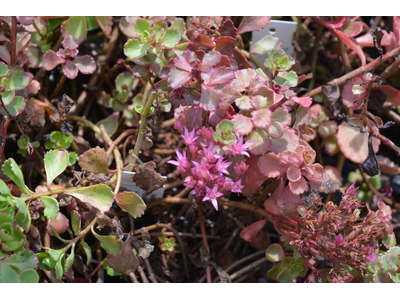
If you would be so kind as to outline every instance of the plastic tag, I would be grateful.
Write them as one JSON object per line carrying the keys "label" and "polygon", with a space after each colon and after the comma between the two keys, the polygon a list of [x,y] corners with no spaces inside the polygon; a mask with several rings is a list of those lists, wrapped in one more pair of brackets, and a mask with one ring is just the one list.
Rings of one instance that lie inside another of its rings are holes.
{"label": "plastic tag", "polygon": [[[135,172],[122,171],[122,174],[121,187],[129,191],[135,192],[137,194],[146,202],[152,201],[154,200],[163,198],[165,189],[165,186],[162,187],[154,191],[148,195],[147,196],[145,195],[146,191],[142,189],[137,186],[136,185],[132,178],[135,173]],[[165,182],[167,178],[166,176],[162,176],[162,177]]]}
{"label": "plastic tag", "polygon": [[255,43],[265,36],[271,35],[275,37],[279,38],[279,40],[282,45],[282,49],[289,55],[293,55],[294,49],[292,42],[293,40],[293,36],[296,31],[297,27],[297,23],[292,21],[271,20],[268,26],[264,28],[264,29],[260,31],[256,31],[252,32],[252,43]]}

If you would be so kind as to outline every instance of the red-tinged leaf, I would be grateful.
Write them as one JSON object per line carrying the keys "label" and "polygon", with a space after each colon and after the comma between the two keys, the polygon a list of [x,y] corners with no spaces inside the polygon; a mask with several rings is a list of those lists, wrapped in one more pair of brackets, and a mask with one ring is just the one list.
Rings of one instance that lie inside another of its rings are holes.
{"label": "red-tinged leaf", "polygon": [[201,73],[201,77],[203,80],[204,84],[209,85],[214,85],[225,84],[231,81],[235,76],[233,70],[229,68],[223,67],[219,67],[221,68],[215,68],[206,73]]}
{"label": "red-tinged leaf", "polygon": [[271,195],[264,203],[264,207],[266,211],[272,214],[277,216],[281,216],[281,214],[279,208],[277,204],[277,201],[281,195],[284,189],[284,181],[285,180],[281,179],[279,184],[272,194]]}
{"label": "red-tinged leaf", "polygon": [[234,53],[234,57],[238,65],[238,69],[249,69],[247,68],[253,69],[252,65],[250,63],[242,53],[239,49],[235,48]]}
{"label": "red-tinged leaf", "polygon": [[300,179],[299,180],[294,182],[292,181],[289,182],[289,186],[290,190],[293,194],[298,195],[303,194],[308,188],[308,186],[306,180],[305,181],[304,177],[300,177]]}
{"label": "red-tinged leaf", "polygon": [[12,63],[11,62],[11,57],[9,51],[5,45],[0,45],[0,59],[1,59],[8,64]]}
{"label": "red-tinged leaf", "polygon": [[252,119],[254,126],[260,129],[265,129],[271,125],[271,118],[272,114],[270,110],[265,108],[266,109],[262,109],[255,111],[252,112]]}
{"label": "red-tinged leaf", "polygon": [[295,151],[295,149],[299,146],[300,142],[299,138],[296,134],[294,130],[290,129],[286,129],[283,134],[281,138],[272,140],[271,149],[271,151],[276,153],[280,153],[287,150],[291,151]]}
{"label": "red-tinged leaf", "polygon": [[300,205],[304,205],[304,204],[300,196],[292,193],[289,186],[287,186],[284,190],[280,196],[277,201],[277,205],[281,214],[286,217],[294,217],[298,216],[298,210],[297,210]]}
{"label": "red-tinged leaf", "polygon": [[[355,39],[360,46],[363,47],[374,47],[373,38],[373,37],[369,32]],[[389,34],[384,30],[381,31],[385,34],[384,35],[381,41],[381,46],[389,46],[391,38],[390,39],[390,34]]]}
{"label": "red-tinged leaf", "polygon": [[[357,110],[361,108],[361,106],[360,106],[363,102],[366,89],[366,85],[363,85],[359,86],[358,84],[366,81],[365,76],[358,76],[348,81],[345,85],[342,92],[342,100],[343,102],[348,108]],[[353,92],[353,86],[357,85],[361,88],[359,92],[355,94]]]}
{"label": "red-tinged leaf", "polygon": [[265,131],[257,129],[258,130],[253,130],[250,135],[246,138],[246,142],[253,142],[253,143],[249,148],[250,153],[254,154],[255,155],[261,155],[266,153],[266,151],[270,149],[271,144],[271,140]]}
{"label": "red-tinged leaf", "polygon": [[377,158],[381,171],[385,173],[396,175],[396,174],[400,174],[400,167],[388,158],[383,156],[378,155]]}
{"label": "red-tinged leaf", "polygon": [[346,19],[346,17],[344,16],[340,16],[336,19],[331,21],[325,22],[325,26],[330,27],[328,28],[336,29],[342,27]]}
{"label": "red-tinged leaf", "polygon": [[[203,56],[201,66],[201,71],[203,72],[207,72],[211,71],[212,67],[213,67],[219,63],[221,58],[221,53],[220,53],[216,51],[210,51]],[[205,52],[200,51],[199,50],[199,54]]]}
{"label": "red-tinged leaf", "polygon": [[64,49],[68,49],[73,50],[78,48],[79,47],[79,43],[77,39],[73,36],[71,35],[67,35],[62,42],[62,45]]}
{"label": "red-tinged leaf", "polygon": [[195,39],[194,41],[198,46],[199,44],[200,48],[206,49],[210,49],[214,48],[215,45],[212,39],[208,36],[203,34],[199,34]]}
{"label": "red-tinged leaf", "polygon": [[135,28],[136,21],[141,17],[135,16],[128,16],[126,17],[122,17],[119,22],[119,27],[124,34],[129,37],[133,38],[137,38],[140,36],[136,33]]}
{"label": "red-tinged leaf", "polygon": [[257,165],[261,173],[269,178],[275,178],[284,174],[285,174],[288,167],[286,163],[282,162],[279,156],[274,153],[269,153],[259,158]]}
{"label": "red-tinged leaf", "polygon": [[82,169],[82,170],[93,173],[107,173],[108,171],[107,158],[107,154],[106,152],[103,148],[97,147],[95,148],[90,149],[79,156],[79,165]]}
{"label": "red-tinged leaf", "polygon": [[100,27],[107,38],[110,38],[113,22],[113,17],[111,16],[95,16],[96,20],[97,20]]}
{"label": "red-tinged leaf", "polygon": [[400,91],[396,89],[389,85],[381,85],[380,87],[383,89],[386,95],[386,100],[397,106],[400,106]]}
{"label": "red-tinged leaf", "polygon": [[263,219],[252,224],[241,231],[240,236],[243,239],[247,241],[251,241],[256,234],[264,227],[267,221],[267,219]]}
{"label": "red-tinged leaf", "polygon": [[52,226],[58,234],[61,234],[67,231],[69,227],[69,221],[67,217],[65,217],[65,215],[60,212],[59,211],[55,220],[48,220],[47,230],[50,235],[52,236],[54,235],[51,229]]}
{"label": "red-tinged leaf", "polygon": [[232,122],[234,127],[233,130],[234,132],[244,136],[249,134],[252,132],[253,128],[253,123],[251,119],[241,114],[235,114],[237,115],[233,116]]}
{"label": "red-tinged leaf", "polygon": [[350,22],[347,26],[342,28],[343,32],[349,37],[354,37],[361,33],[362,29],[363,29],[362,22],[358,21],[352,21],[354,22]]}
{"label": "red-tinged leaf", "polygon": [[333,31],[338,37],[341,41],[356,53],[359,57],[361,61],[362,65],[364,65],[366,64],[366,60],[365,55],[360,45],[356,40],[345,35],[342,31],[334,29],[332,29]]}
{"label": "red-tinged leaf", "polygon": [[92,74],[96,69],[96,64],[93,58],[94,57],[92,57],[88,55],[85,55],[77,58],[73,61],[80,72],[84,74]]}
{"label": "red-tinged leaf", "polygon": [[[393,32],[395,36],[396,40],[396,45],[399,45],[400,43],[400,16],[394,16],[393,19]],[[381,44],[382,46],[382,43]]]}
{"label": "red-tinged leaf", "polygon": [[107,258],[107,262],[110,267],[116,272],[121,274],[128,275],[136,271],[140,264],[139,260],[134,253],[131,244],[133,239],[130,235],[121,247],[121,253],[117,255],[108,254]]}
{"label": "red-tinged leaf", "polygon": [[237,32],[237,34],[241,34],[247,32],[255,31],[259,31],[266,27],[269,24],[271,17],[263,16],[245,16],[239,26]]}
{"label": "red-tinged leaf", "polygon": [[258,159],[262,156],[258,155],[251,155],[249,156],[251,157],[247,158],[246,163],[249,167],[245,173],[244,176],[244,189],[242,189],[242,193],[246,196],[248,196],[256,190],[264,181],[268,179],[268,177],[264,176],[259,170],[259,169],[257,165]]}
{"label": "red-tinged leaf", "polygon": [[227,36],[223,36],[218,38],[214,41],[216,42],[215,50],[220,52],[225,55],[230,56],[233,54],[235,48],[236,40],[235,38]]}
{"label": "red-tinged leaf", "polygon": [[140,217],[144,214],[146,207],[146,205],[140,196],[133,192],[122,192],[115,195],[115,200],[120,207],[125,211],[129,213],[132,217],[136,218]]}
{"label": "red-tinged leaf", "polygon": [[330,190],[325,192],[329,193],[337,191],[341,186],[342,188],[343,179],[339,170],[335,167],[327,165],[328,166],[324,166],[324,172],[329,176],[331,185]]}
{"label": "red-tinged leaf", "polygon": [[63,68],[63,72],[66,77],[72,80],[76,78],[79,72],[78,68],[77,67],[74,62],[69,60],[64,66]]}
{"label": "red-tinged leaf", "polygon": [[213,111],[217,110],[221,101],[221,94],[216,90],[213,88],[204,84],[202,84],[200,103],[200,107],[207,111]]}
{"label": "red-tinged leaf", "polygon": [[252,99],[248,96],[244,95],[241,97],[239,97],[235,99],[235,103],[237,107],[241,110],[246,111],[252,110],[253,108],[251,100]]}
{"label": "red-tinged leaf", "polygon": [[290,99],[299,104],[302,106],[306,107],[310,107],[312,103],[312,98],[310,97],[294,97],[290,98]]}
{"label": "red-tinged leaf", "polygon": [[191,81],[192,79],[192,74],[186,71],[182,71],[177,69],[174,70],[171,70],[168,76],[168,83],[172,89],[176,89],[180,88]]}
{"label": "red-tinged leaf", "polygon": [[20,53],[19,52],[29,41],[31,37],[32,36],[28,33],[26,32],[19,32],[18,31],[17,36],[16,53]]}
{"label": "red-tinged leaf", "polygon": [[178,130],[183,130],[183,127],[186,127],[191,132],[194,128],[196,132],[198,130],[202,127],[203,121],[202,114],[202,110],[201,108],[196,106],[194,107],[189,108],[185,106],[181,106],[175,110],[175,116],[176,120],[175,127]]}
{"label": "red-tinged leaf", "polygon": [[[337,135],[337,142],[339,146],[341,151],[345,157],[352,161],[356,163],[363,163],[368,156],[368,133],[361,133],[359,129],[351,126],[344,122],[339,125]],[[373,137],[373,144],[375,152],[377,152],[379,148],[380,141]],[[352,120],[353,123],[357,125],[362,125],[362,120]]]}
{"label": "red-tinged leaf", "polygon": [[220,31],[221,36],[226,36],[235,37],[237,34],[237,30],[233,23],[229,18],[228,20],[224,21],[219,28],[219,33]]}

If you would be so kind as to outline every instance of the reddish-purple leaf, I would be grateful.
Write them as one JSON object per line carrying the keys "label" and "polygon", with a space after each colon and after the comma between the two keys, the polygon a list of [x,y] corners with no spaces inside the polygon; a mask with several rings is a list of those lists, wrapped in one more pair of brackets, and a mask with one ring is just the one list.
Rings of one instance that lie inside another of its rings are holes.
{"label": "reddish-purple leaf", "polygon": [[65,63],[65,60],[61,58],[52,50],[48,50],[44,55],[43,60],[43,67],[48,71],[52,70],[53,69],[60,64]]}
{"label": "reddish-purple leaf", "polygon": [[133,239],[130,235],[121,247],[121,253],[117,255],[108,254],[107,258],[107,262],[110,267],[116,272],[122,274],[127,275],[136,271],[140,264],[139,260],[133,251],[131,244]]}
{"label": "reddish-purple leaf", "polygon": [[228,20],[224,21],[219,28],[219,33],[220,31],[221,36],[226,36],[235,37],[237,34],[237,30],[233,23],[229,18]]}
{"label": "reddish-purple leaf", "polygon": [[110,38],[113,22],[113,17],[111,16],[95,16],[96,20],[97,20],[100,27],[107,38]]}
{"label": "reddish-purple leaf", "polygon": [[194,42],[202,48],[206,49],[210,49],[214,48],[215,45],[212,39],[208,36],[203,34],[199,34],[195,39]]}
{"label": "reddish-purple leaf", "polygon": [[271,17],[263,16],[245,16],[240,24],[238,28],[237,33],[240,34],[247,32],[255,31],[259,31],[266,27],[269,24]]}
{"label": "reddish-purple leaf", "polygon": [[127,212],[135,218],[141,217],[144,213],[146,208],[146,205],[140,196],[133,192],[121,192],[121,193],[116,194],[114,199],[117,203],[123,210]]}
{"label": "reddish-purple leaf", "polygon": [[182,71],[177,69],[173,70],[171,70],[168,76],[168,82],[169,86],[173,89],[177,89],[188,83],[192,80],[192,74],[186,71]]}
{"label": "reddish-purple leaf", "polygon": [[5,45],[0,45],[0,59],[1,59],[8,64],[10,64],[11,60],[11,57],[9,51]]}
{"label": "reddish-purple leaf", "polygon": [[243,239],[247,241],[251,241],[256,234],[264,227],[267,221],[267,219],[263,219],[252,224],[241,231],[240,236]]}
{"label": "reddish-purple leaf", "polygon": [[336,19],[332,21],[325,22],[325,26],[330,27],[328,28],[336,29],[342,27],[346,19],[346,17],[345,16],[341,16]]}
{"label": "reddish-purple leaf", "polygon": [[396,174],[400,174],[400,167],[388,158],[383,156],[378,155],[377,158],[381,171],[386,173],[396,175]]}
{"label": "reddish-purple leaf", "polygon": [[269,153],[259,158],[258,162],[257,164],[260,171],[263,175],[268,177],[271,178],[275,178],[284,174],[286,171],[288,167],[286,163],[282,162],[279,156],[274,153]]}
{"label": "reddish-purple leaf", "polygon": [[354,22],[350,22],[347,26],[342,28],[343,32],[349,37],[354,37],[361,33],[362,29],[363,29],[362,22],[358,21],[352,21]]}
{"label": "reddish-purple leaf", "polygon": [[358,55],[361,61],[362,65],[365,65],[366,63],[366,59],[363,51],[360,45],[356,40],[347,36],[341,31],[336,29],[332,29],[334,33],[338,36],[338,38]]}
{"label": "reddish-purple leaf", "polygon": [[90,149],[79,156],[79,166],[85,171],[95,173],[104,173],[108,172],[107,157],[106,151],[103,148],[97,147],[95,148]]}
{"label": "reddish-purple leaf", "polygon": [[234,57],[238,65],[238,69],[249,69],[247,68],[253,69],[252,65],[250,63],[242,53],[239,49],[235,48],[234,53]]}
{"label": "reddish-purple leaf", "polygon": [[290,98],[290,99],[299,104],[302,106],[306,107],[310,107],[312,103],[312,98],[310,97],[294,97]]}
{"label": "reddish-purple leaf", "polygon": [[236,40],[235,38],[227,36],[223,36],[221,37],[220,37],[215,40],[216,44],[215,50],[220,52],[225,55],[230,56],[233,54],[235,48]]}
{"label": "reddish-purple leaf", "polygon": [[213,111],[217,110],[221,101],[221,94],[216,90],[213,88],[204,84],[201,85],[201,90],[200,107],[201,107],[205,110],[209,111]]}
{"label": "reddish-purple leaf", "polygon": [[63,70],[64,75],[71,80],[76,78],[78,74],[79,71],[77,67],[73,61],[66,61],[68,62],[64,65]]}
{"label": "reddish-purple leaf", "polygon": [[384,91],[386,95],[386,100],[397,106],[400,106],[400,91],[396,89],[389,85],[381,85],[381,87]]}
{"label": "reddish-purple leaf", "polygon": [[96,64],[93,58],[94,57],[92,57],[88,55],[85,55],[77,58],[73,61],[80,72],[84,74],[92,74],[96,69]]}

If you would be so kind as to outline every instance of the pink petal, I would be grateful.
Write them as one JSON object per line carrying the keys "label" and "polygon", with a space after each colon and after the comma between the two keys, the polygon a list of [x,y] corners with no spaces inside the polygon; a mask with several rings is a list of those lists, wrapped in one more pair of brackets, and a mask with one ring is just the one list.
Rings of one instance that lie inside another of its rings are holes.
{"label": "pink petal", "polygon": [[79,43],[77,39],[71,35],[66,35],[62,43],[64,49],[69,49],[74,50],[72,49],[77,49],[79,45]]}
{"label": "pink petal", "polygon": [[269,153],[259,158],[258,162],[257,164],[259,169],[262,174],[270,178],[275,178],[284,174],[287,170],[288,166],[283,162],[282,161],[279,156],[274,153]]}
{"label": "pink petal", "polygon": [[262,109],[255,111],[252,112],[252,119],[254,126],[261,129],[265,129],[271,125],[271,116],[272,114],[270,110],[265,108],[266,109]]}
{"label": "pink petal", "polygon": [[301,173],[300,169],[292,166],[288,168],[286,174],[288,179],[293,182],[299,181],[301,178]]}
{"label": "pink petal", "polygon": [[96,64],[94,60],[91,56],[87,55],[85,55],[75,59],[74,62],[79,71],[84,74],[92,74],[96,69]]}
{"label": "pink petal", "polygon": [[79,71],[76,65],[71,61],[67,61],[63,68],[63,72],[67,78],[71,79],[71,80],[76,78],[77,76]]}
{"label": "pink petal", "polygon": [[177,70],[171,70],[168,76],[168,83],[172,89],[176,89],[180,88],[184,85],[188,83],[192,80],[192,76],[191,73],[185,71],[181,71],[176,69]]}
{"label": "pink petal", "polygon": [[253,124],[251,119],[240,114],[236,114],[233,118],[232,121],[234,128],[233,130],[234,132],[244,136],[250,134],[250,133],[253,129]]}
{"label": "pink petal", "polygon": [[289,186],[292,193],[296,195],[299,195],[305,192],[308,188],[308,186],[306,181],[303,176],[302,178],[301,176],[300,180],[294,182],[292,181],[289,182]]}
{"label": "pink petal", "polygon": [[66,62],[65,61],[65,60],[61,58],[52,50],[49,50],[44,54],[43,59],[43,67],[48,71],[52,70],[53,69],[58,65]]}
{"label": "pink petal", "polygon": [[201,91],[200,105],[204,110],[211,111],[217,110],[221,101],[221,95],[215,89],[204,84],[201,85],[202,88]]}
{"label": "pink petal", "polygon": [[269,24],[271,17],[263,16],[245,16],[239,26],[237,32],[237,34],[241,34],[246,32],[255,31],[259,31],[266,27]]}

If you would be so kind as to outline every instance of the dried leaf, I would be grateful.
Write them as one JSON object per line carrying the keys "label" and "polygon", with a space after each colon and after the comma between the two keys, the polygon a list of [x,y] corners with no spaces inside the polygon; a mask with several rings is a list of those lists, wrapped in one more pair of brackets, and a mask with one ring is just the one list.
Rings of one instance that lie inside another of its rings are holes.
{"label": "dried leaf", "polygon": [[107,262],[110,267],[114,269],[114,271],[123,274],[127,275],[131,273],[136,271],[140,264],[137,256],[133,253],[131,243],[133,238],[129,236],[126,241],[122,245],[120,254],[116,255],[109,254],[107,258]]}
{"label": "dried leaf", "polygon": [[338,116],[338,114],[342,113],[343,109],[343,103],[339,100],[340,94],[340,90],[338,86],[330,84],[326,84],[322,86],[322,91],[324,98],[324,104],[334,116]]}
{"label": "dried leaf", "polygon": [[164,182],[161,175],[155,171],[157,165],[152,161],[142,164],[136,165],[135,170],[136,174],[132,177],[138,187],[146,191],[146,195],[147,195],[163,186]]}

